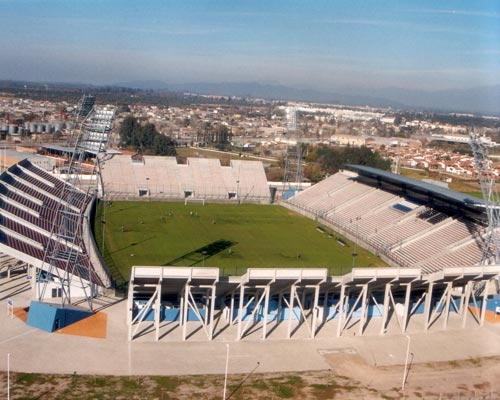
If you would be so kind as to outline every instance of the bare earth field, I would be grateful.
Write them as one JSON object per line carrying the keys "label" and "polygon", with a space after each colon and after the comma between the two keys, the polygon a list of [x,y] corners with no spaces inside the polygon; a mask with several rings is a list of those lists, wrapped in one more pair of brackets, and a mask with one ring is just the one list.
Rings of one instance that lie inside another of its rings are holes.
{"label": "bare earth field", "polygon": [[[500,357],[454,361],[443,363],[416,364],[411,366],[405,390],[401,390],[403,366],[372,367],[366,364],[358,355],[339,353],[325,356],[332,366],[331,370],[296,373],[255,373],[229,375],[226,398],[233,399],[394,399],[459,399],[500,399]],[[12,373],[11,378],[11,394],[13,399],[193,399],[222,399],[224,375],[173,376],[148,376],[126,377],[75,375],[49,375],[18,373]],[[0,393],[6,395],[6,373],[0,375],[1,382]]]}

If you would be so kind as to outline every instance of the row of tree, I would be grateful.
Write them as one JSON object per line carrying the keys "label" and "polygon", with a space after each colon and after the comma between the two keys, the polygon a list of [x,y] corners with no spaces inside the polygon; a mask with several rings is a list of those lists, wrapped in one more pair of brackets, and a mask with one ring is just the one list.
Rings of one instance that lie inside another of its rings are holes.
{"label": "row of tree", "polygon": [[122,122],[119,133],[120,137],[120,146],[124,148],[130,148],[143,154],[174,156],[176,155],[175,144],[170,138],[159,133],[156,129],[155,125],[148,122],[142,123],[132,116],[127,116]]}

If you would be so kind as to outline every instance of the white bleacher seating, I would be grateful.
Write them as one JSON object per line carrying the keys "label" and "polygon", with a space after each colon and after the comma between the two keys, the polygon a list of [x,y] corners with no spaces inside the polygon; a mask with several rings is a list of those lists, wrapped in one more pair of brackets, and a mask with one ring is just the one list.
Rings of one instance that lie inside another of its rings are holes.
{"label": "white bleacher seating", "polygon": [[105,195],[111,199],[139,199],[144,198],[174,200],[182,201],[185,197],[189,197],[217,202],[237,201],[255,203],[270,203],[270,192],[262,162],[232,160],[229,166],[222,166],[219,160],[214,158],[188,158],[186,164],[178,164],[175,157],[146,156],[138,157],[133,157],[125,155],[115,155],[104,163],[102,171]]}
{"label": "white bleacher seating", "polygon": [[478,235],[478,225],[465,219],[454,219],[453,215],[447,215],[423,204],[416,204],[403,197],[358,181],[352,173],[339,172],[285,201],[285,205],[289,204],[293,209],[306,215],[321,218],[334,228],[338,227],[341,231],[345,231],[363,241],[369,246],[403,267],[421,265],[423,272],[428,273],[450,266],[477,264],[481,258],[481,247],[475,239]]}

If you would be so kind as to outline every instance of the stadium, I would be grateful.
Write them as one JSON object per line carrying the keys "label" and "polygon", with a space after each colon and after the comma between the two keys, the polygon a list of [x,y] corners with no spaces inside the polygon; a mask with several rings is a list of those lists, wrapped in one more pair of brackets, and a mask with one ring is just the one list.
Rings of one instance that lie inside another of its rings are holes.
{"label": "stadium", "polygon": [[[2,318],[4,337],[0,349],[13,355],[17,371],[43,373],[105,375],[164,375],[226,373],[231,345],[231,373],[329,370],[338,356],[357,353],[375,367],[401,365],[411,364],[490,355],[495,349],[469,343],[494,343],[494,332],[480,327],[497,322],[499,269],[488,200],[483,200],[420,181],[361,165],[345,165],[343,170],[304,190],[294,190],[276,202],[261,162],[232,161],[228,166],[215,159],[188,158],[184,164],[172,157],[132,156],[106,152],[106,141],[113,124],[113,111],[95,107],[83,119],[65,175],[56,175],[26,158],[0,174],[0,240],[2,289],[9,313]],[[92,168],[82,162],[89,154],[96,160]]]}
{"label": "stadium", "polygon": [[[324,346],[325,340],[359,337],[400,337],[410,333],[417,336],[448,330],[472,332],[487,321],[495,322],[499,303],[497,280],[500,272],[491,235],[487,201],[367,166],[351,165],[311,187],[274,202],[261,162],[233,161],[225,167],[218,160],[189,158],[182,165],[173,158],[108,154],[104,151],[113,116],[108,110],[96,109],[85,116],[65,180],[24,159],[0,175],[0,250],[3,254],[2,267],[13,281],[8,297],[22,307],[10,311],[36,331],[71,333],[80,336],[96,331],[95,323],[111,334],[95,334],[126,354],[127,345],[147,345],[144,355],[163,343],[251,343],[312,340]],[[90,178],[81,173],[84,153],[93,151],[98,160]],[[117,371],[133,375],[134,369],[123,370],[104,364],[89,371]],[[116,303],[119,314],[102,317]],[[27,279],[20,290],[15,287],[19,275]],[[67,372],[63,361],[55,371]],[[60,343],[43,335],[45,343]],[[312,368],[305,361],[299,368]],[[27,334],[19,328],[15,335]],[[72,351],[80,346],[72,341]]]}

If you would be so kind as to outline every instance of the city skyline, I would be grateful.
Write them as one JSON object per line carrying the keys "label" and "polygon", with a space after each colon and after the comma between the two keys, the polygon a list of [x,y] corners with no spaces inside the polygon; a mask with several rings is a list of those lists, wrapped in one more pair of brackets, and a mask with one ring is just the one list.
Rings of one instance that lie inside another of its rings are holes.
{"label": "city skyline", "polygon": [[320,1],[315,2],[263,1],[249,2],[207,1],[191,2],[151,1],[142,7],[134,1],[46,1],[0,0],[0,12],[3,16],[2,65],[0,69],[0,79],[70,82],[105,84],[138,80],[160,80],[170,83],[199,82],[231,82],[254,81],[330,91],[335,90],[394,87],[428,90],[500,85],[500,5],[492,2],[441,1],[437,4],[431,1],[399,1],[385,2],[365,1],[357,3]]}

